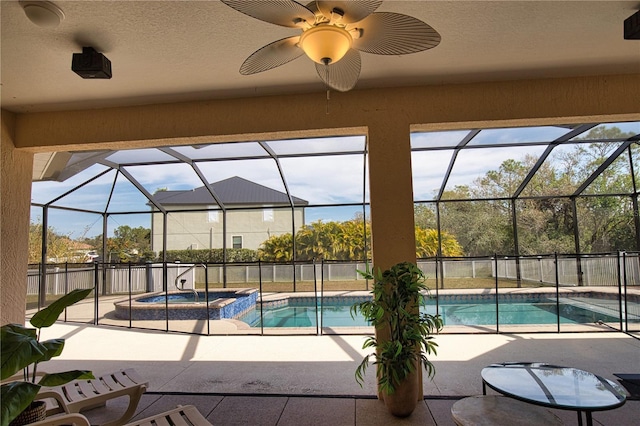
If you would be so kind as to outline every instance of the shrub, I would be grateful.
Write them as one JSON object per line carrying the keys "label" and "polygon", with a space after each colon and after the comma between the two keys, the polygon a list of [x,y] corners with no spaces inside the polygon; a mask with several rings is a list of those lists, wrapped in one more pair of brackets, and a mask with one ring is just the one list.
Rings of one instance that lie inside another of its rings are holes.
{"label": "shrub", "polygon": [[[189,249],[187,250],[170,250],[166,252],[166,262],[172,262],[179,261],[183,263],[222,263],[224,258],[224,249],[203,249],[195,250]],[[246,249],[226,249],[227,258],[226,262],[254,262],[258,260],[258,256],[256,250]],[[162,251],[158,255],[158,261],[162,261]]]}

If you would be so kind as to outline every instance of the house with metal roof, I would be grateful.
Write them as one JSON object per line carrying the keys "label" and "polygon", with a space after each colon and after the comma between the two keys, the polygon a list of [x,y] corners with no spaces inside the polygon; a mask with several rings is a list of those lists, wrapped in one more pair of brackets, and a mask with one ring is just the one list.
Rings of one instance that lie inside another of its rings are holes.
{"label": "house with metal roof", "polygon": [[[305,222],[304,208],[308,205],[308,201],[248,180],[237,176],[190,190],[161,190],[154,194],[155,201],[166,210],[166,250],[222,248],[240,248],[257,249],[264,241],[273,236],[291,233],[300,228]],[[158,206],[151,204],[153,213],[152,226],[152,250],[156,252],[163,251],[163,241],[164,215],[159,213]],[[228,241],[223,241],[226,234]]]}

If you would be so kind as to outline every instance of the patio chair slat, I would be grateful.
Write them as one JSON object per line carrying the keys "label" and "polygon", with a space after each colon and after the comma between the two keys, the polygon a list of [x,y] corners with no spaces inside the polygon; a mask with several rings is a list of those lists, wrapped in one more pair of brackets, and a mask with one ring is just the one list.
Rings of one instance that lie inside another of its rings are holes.
{"label": "patio chair slat", "polygon": [[154,426],[157,425],[157,423],[154,424],[152,421],[153,420],[145,420],[147,421],[143,421],[135,423],[135,426]]}
{"label": "patio chair slat", "polygon": [[137,384],[143,382],[143,378],[140,376],[136,370],[130,368],[128,369],[123,370],[124,375],[132,381]]}
{"label": "patio chair slat", "polygon": [[83,396],[83,398],[90,398],[101,393],[95,389],[93,382],[97,382],[94,380],[81,380],[75,383],[77,388]]}
{"label": "patio chair slat", "polygon": [[156,419],[155,424],[158,426],[172,426],[170,422],[168,421],[166,417],[161,417]]}
{"label": "patio chair slat", "polygon": [[124,371],[119,371],[115,376],[114,374],[114,378],[121,386],[126,387],[133,386],[139,383],[139,381],[135,381],[129,374],[130,373],[126,370],[122,370]]}
{"label": "patio chair slat", "polygon": [[192,426],[192,424],[187,422],[183,417],[181,412],[175,412],[177,413],[172,413],[166,418],[170,419],[172,424],[176,426]]}
{"label": "patio chair slat", "polygon": [[191,405],[186,406],[178,406],[171,410],[137,421],[128,424],[125,426],[213,426],[198,410],[195,406]]}
{"label": "patio chair slat", "polygon": [[103,381],[99,379],[94,379],[96,380],[91,380],[92,385],[95,389],[97,394],[102,394],[110,392],[111,390]]}
{"label": "patio chair slat", "polygon": [[121,388],[122,387],[114,378],[112,374],[109,374],[104,376],[103,375],[102,379],[104,383],[109,389],[113,390],[117,390]]}
{"label": "patio chair slat", "polygon": [[69,402],[73,402],[78,401],[84,399],[80,393],[78,387],[76,386],[77,382],[72,382],[68,384],[61,387],[62,392],[65,398]]}

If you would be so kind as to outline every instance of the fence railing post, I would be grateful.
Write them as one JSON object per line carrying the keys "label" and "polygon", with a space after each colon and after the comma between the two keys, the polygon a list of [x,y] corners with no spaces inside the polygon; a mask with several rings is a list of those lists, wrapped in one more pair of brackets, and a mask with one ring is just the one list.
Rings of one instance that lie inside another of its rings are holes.
{"label": "fence railing post", "polygon": [[580,266],[581,264],[580,270],[582,274],[582,280],[583,286],[587,286],[591,285],[592,278],[591,274],[590,269],[591,264],[590,259],[585,258],[583,260],[581,255],[577,255],[580,257]]}
{"label": "fence railing post", "polygon": [[[99,279],[100,275],[99,262],[95,262],[94,265],[94,316],[93,321],[94,325],[97,325],[98,319],[98,313],[99,315],[98,307],[99,299],[98,301],[99,293]],[[104,263],[103,268],[104,270]]]}
{"label": "fence railing post", "polygon": [[556,312],[557,330],[558,334],[560,331],[560,312],[559,289],[559,275],[558,256],[557,252],[554,253],[555,274],[555,278],[556,300]]}
{"label": "fence railing post", "polygon": [[498,259],[497,252],[494,256],[495,268],[496,272],[495,277],[495,301],[496,315],[495,313],[496,319],[496,333],[499,333],[499,302],[498,298],[499,284],[498,261]]}
{"label": "fence railing post", "polygon": [[627,259],[626,252],[623,252],[623,256],[622,260],[623,266],[623,283],[624,305],[624,327],[623,331],[629,332],[628,304],[627,280]]}
{"label": "fence railing post", "polygon": [[[209,287],[208,272],[209,268],[208,266],[208,262],[203,265],[205,265],[204,269],[205,291],[206,314],[207,324],[207,335],[210,335],[210,319],[209,296]],[[195,281],[194,283],[194,291],[195,289]]]}
{"label": "fence railing post", "polygon": [[259,282],[260,305],[260,319],[261,335],[264,335],[264,330],[263,309],[263,296],[262,275],[262,268],[261,261],[259,258],[258,262]]}
{"label": "fence railing post", "polygon": [[[323,299],[322,294],[322,287],[321,292],[320,300],[318,300],[317,278],[316,269],[316,261],[315,256],[312,261],[313,269],[314,292],[314,296],[316,316],[316,334],[321,336],[322,308]],[[323,258],[322,262],[325,260]]]}
{"label": "fence railing post", "polygon": [[621,253],[619,250],[617,253],[617,270],[618,292],[619,318],[620,331],[624,331],[623,324],[623,320],[622,299],[623,295],[622,294],[622,277],[621,268],[622,266]]}
{"label": "fence railing post", "polygon": [[[68,262],[65,262],[65,267],[64,286],[64,294],[66,294],[69,292],[68,287]],[[64,322],[68,321],[67,320],[67,310],[65,307],[64,314]]]}
{"label": "fence railing post", "polygon": [[[132,274],[131,263],[129,263],[128,266],[128,282],[129,304],[129,316],[128,314],[129,320],[129,328],[133,327],[132,326]],[[147,277],[146,281],[148,288],[148,283],[149,281]],[[148,265],[147,267],[147,275],[148,277]]]}
{"label": "fence railing post", "polygon": [[145,273],[146,271],[145,280],[145,292],[153,292],[155,289],[155,285],[154,281],[153,276],[152,262],[148,261],[145,264]]}

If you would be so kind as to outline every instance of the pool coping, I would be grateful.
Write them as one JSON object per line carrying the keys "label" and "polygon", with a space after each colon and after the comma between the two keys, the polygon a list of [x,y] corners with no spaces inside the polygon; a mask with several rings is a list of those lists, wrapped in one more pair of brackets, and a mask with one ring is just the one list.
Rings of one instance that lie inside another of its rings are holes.
{"label": "pool coping", "polygon": [[[180,291],[179,289],[166,292],[141,293],[134,298],[129,298],[114,302],[115,312],[116,317],[123,320],[152,320],[157,318],[133,318],[133,310],[144,315],[152,315],[158,312],[164,313],[167,305],[161,301],[156,303],[141,302],[140,299],[159,297],[163,298],[174,295],[191,294],[193,290]],[[209,320],[224,319],[232,319],[220,317],[220,311],[239,301],[239,297],[216,297],[206,303],[202,302],[171,304],[171,312],[178,316],[208,307],[209,315]],[[216,294],[227,293],[244,297],[251,297],[254,293],[258,293],[258,290],[253,288],[235,288],[233,289],[217,289],[210,292]],[[250,309],[249,307],[235,313],[233,318],[238,317]],[[181,320],[200,319],[202,318],[173,318],[173,320]],[[199,294],[202,291],[196,290]]]}
{"label": "pool coping", "polygon": [[[583,295],[587,296],[597,294],[606,299],[618,298],[619,293],[617,288],[587,287],[563,287],[558,289],[545,287],[528,288],[506,288],[498,290],[498,296],[509,296],[519,298],[538,296],[565,296],[569,295],[574,296]],[[371,291],[356,290],[358,291],[326,291],[321,294],[316,294],[312,292],[297,292],[263,293],[262,297],[258,296],[258,303],[269,304],[285,300],[300,298],[330,298],[343,297],[362,298],[371,296]],[[471,298],[477,298],[481,296],[485,298],[494,298],[496,294],[495,289],[440,289],[422,293],[430,300],[437,300],[443,297],[453,297],[457,301],[462,300],[466,297]],[[627,300],[640,304],[640,289],[627,289]]]}

